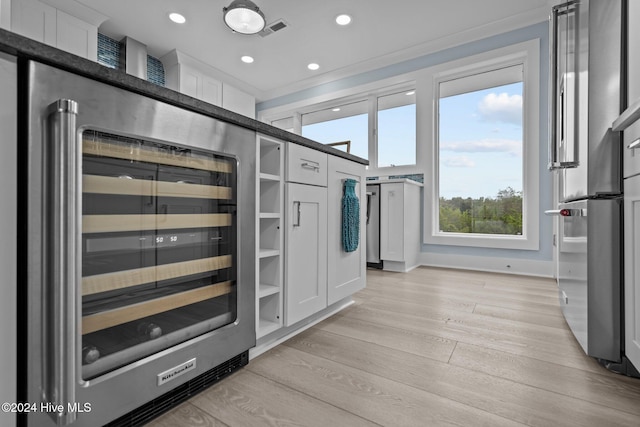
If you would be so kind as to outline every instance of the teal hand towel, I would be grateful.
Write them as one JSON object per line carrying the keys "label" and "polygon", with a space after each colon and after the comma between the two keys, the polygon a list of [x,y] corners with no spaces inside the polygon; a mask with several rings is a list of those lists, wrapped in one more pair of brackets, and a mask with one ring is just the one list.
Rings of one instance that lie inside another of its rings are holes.
{"label": "teal hand towel", "polygon": [[342,245],[345,252],[353,252],[358,248],[360,231],[360,207],[359,200],[355,192],[355,187],[357,183],[354,179],[345,179],[343,186],[342,211]]}

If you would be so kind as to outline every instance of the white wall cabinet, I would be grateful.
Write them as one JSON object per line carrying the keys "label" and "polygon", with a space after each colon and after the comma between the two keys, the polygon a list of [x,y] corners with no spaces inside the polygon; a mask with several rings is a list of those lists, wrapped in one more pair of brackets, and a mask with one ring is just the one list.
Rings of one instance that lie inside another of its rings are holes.
{"label": "white wall cabinet", "polygon": [[[327,301],[329,305],[349,296],[366,286],[366,225],[366,173],[364,165],[334,156],[328,156],[328,181],[327,185],[328,199],[327,203],[328,215],[328,282]],[[352,252],[346,252],[343,247],[342,238],[342,201],[344,190],[344,182],[347,178],[357,181],[355,192],[360,202],[360,231],[359,244],[356,250]]]}
{"label": "white wall cabinet", "polygon": [[419,265],[420,241],[420,192],[421,184],[408,180],[402,180],[398,182],[388,182],[380,181],[380,254],[385,270],[404,272],[408,271]]}
{"label": "white wall cabinet", "polygon": [[78,11],[85,20],[37,0],[13,0],[11,4],[11,30],[26,37],[42,42],[90,60],[97,61],[97,34],[98,26],[107,18],[94,11],[93,13],[80,5]]}
{"label": "white wall cabinet", "polygon": [[625,179],[624,206],[624,226],[625,246],[624,251],[625,267],[625,354],[636,368],[640,370],[640,250],[640,175]]}
{"label": "white wall cabinet", "polygon": [[282,213],[284,182],[283,170],[284,150],[284,143],[276,139],[258,134],[258,184],[258,203],[259,208],[258,219],[258,260],[256,317],[257,321],[256,330],[258,339],[282,327],[283,321],[283,217]]}
{"label": "white wall cabinet", "polygon": [[222,102],[222,82],[211,76],[207,65],[175,49],[161,58],[165,71],[165,85],[169,88],[214,105],[221,106]]}
{"label": "white wall cabinet", "polygon": [[255,97],[244,92],[231,85],[224,82],[218,75],[219,71],[205,63],[184,53],[174,49],[160,59],[165,69],[165,83],[167,87],[211,104],[216,105],[255,119]]}

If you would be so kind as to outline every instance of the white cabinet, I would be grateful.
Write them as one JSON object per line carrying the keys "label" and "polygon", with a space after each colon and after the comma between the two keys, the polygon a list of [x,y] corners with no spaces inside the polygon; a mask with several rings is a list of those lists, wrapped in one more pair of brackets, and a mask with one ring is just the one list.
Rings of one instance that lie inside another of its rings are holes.
{"label": "white cabinet", "polygon": [[82,18],[37,0],[13,0],[11,4],[11,30],[26,37],[42,42],[82,57],[95,61],[97,60],[97,30],[99,26],[107,17],[100,14],[75,2],[72,12],[77,12]]}
{"label": "white cabinet", "polygon": [[228,84],[223,83],[222,88],[222,107],[226,109],[243,115],[255,119],[255,97],[240,90]]}
{"label": "white cabinet", "polygon": [[279,140],[258,134],[258,168],[259,172],[258,203],[259,208],[258,219],[258,260],[256,317],[257,321],[256,330],[258,339],[282,327],[283,321],[283,217],[282,212],[284,143]]}
{"label": "white cabinet", "polygon": [[221,72],[207,64],[180,51],[175,49],[160,58],[165,70],[165,85],[169,88],[209,103],[255,119],[255,97],[242,91],[227,83],[220,77]]}
{"label": "white cabinet", "polygon": [[327,188],[293,183],[286,183],[286,208],[286,243],[285,308],[285,325],[289,326],[327,307]]}
{"label": "white cabinet", "polygon": [[211,76],[207,65],[175,49],[161,58],[165,71],[165,85],[169,88],[214,105],[221,106],[222,94],[222,82]]}
{"label": "white cabinet", "polygon": [[625,266],[625,288],[624,292],[625,298],[625,352],[628,358],[636,368],[640,370],[640,250],[640,174],[630,178],[625,179],[624,206],[624,236],[625,246],[624,250]]}
{"label": "white cabinet", "polygon": [[[328,269],[327,298],[328,306],[348,296],[365,287],[366,279],[366,236],[365,228],[366,220],[366,207],[362,201],[366,201],[366,187],[365,166],[339,157],[329,156],[328,161],[327,187],[328,199],[327,203],[328,215]],[[344,183],[346,179],[352,179],[356,181],[355,192],[360,202],[360,233],[359,244],[356,250],[351,252],[345,252],[342,241],[342,200],[344,192]]]}
{"label": "white cabinet", "polygon": [[419,264],[420,242],[420,192],[421,184],[408,180],[402,180],[398,182],[388,182],[380,181],[380,256],[385,270],[404,272],[411,270]]}

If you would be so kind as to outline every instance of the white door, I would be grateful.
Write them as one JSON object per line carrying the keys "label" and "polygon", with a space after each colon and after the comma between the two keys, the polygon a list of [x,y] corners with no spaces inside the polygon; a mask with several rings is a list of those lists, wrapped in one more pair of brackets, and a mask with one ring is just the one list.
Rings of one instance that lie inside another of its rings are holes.
{"label": "white door", "polygon": [[395,261],[405,261],[404,246],[404,236],[405,230],[404,217],[404,198],[403,183],[385,183],[381,184],[380,211],[380,251],[382,260]]}
{"label": "white door", "polygon": [[625,180],[624,209],[625,266],[625,352],[628,358],[636,368],[640,370],[640,266],[639,262],[640,256],[640,175]]}
{"label": "white door", "polygon": [[[366,277],[366,187],[363,183],[365,179],[365,169],[363,165],[329,155],[328,168],[328,301],[329,306],[365,287]],[[353,179],[357,182],[355,192],[360,202],[360,231],[359,244],[356,250],[351,252],[346,252],[343,247],[342,238],[342,204],[344,180]]]}
{"label": "white door", "polygon": [[289,326],[321,310],[327,306],[327,191],[325,187],[288,183],[287,188],[286,232],[285,289],[285,325]]}

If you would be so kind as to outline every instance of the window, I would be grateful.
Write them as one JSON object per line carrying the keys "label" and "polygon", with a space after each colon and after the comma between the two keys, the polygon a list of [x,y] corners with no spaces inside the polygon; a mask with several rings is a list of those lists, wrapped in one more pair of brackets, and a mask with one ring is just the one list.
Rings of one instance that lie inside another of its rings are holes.
{"label": "window", "polygon": [[379,97],[377,105],[377,167],[391,167],[416,164],[416,90],[409,90]]}
{"label": "window", "polygon": [[520,65],[439,83],[438,124],[438,168],[439,176],[438,221],[440,233],[466,233],[512,235],[522,235],[523,205],[523,134],[522,115],[523,97],[522,66]]}
{"label": "window", "polygon": [[[302,136],[326,144],[350,141],[350,153],[362,158],[368,159],[369,122],[368,117],[368,100],[339,105],[308,113],[302,115]],[[346,146],[336,146],[335,148],[344,150]]]}
{"label": "window", "polygon": [[425,109],[433,118],[433,138],[430,142],[431,180],[425,188],[425,243],[450,245],[537,250],[539,246],[539,193],[539,78],[538,47],[532,42],[505,48],[508,54],[496,51],[473,58],[467,58],[435,68],[430,78],[434,104]]}

